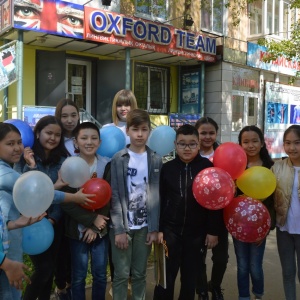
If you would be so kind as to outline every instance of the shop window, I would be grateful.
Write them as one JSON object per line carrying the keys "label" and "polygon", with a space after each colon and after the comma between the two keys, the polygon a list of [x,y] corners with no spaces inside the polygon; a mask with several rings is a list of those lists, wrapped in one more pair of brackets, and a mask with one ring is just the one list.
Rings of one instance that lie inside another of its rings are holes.
{"label": "shop window", "polygon": [[141,16],[146,18],[162,20],[167,20],[168,18],[168,13],[167,15],[168,9],[168,1],[164,0],[136,0],[136,13]]}
{"label": "shop window", "polygon": [[224,5],[223,0],[202,0],[201,3],[201,26],[202,30],[212,31],[218,33],[223,34],[223,17]]}
{"label": "shop window", "polygon": [[166,68],[156,67],[139,64],[136,64],[135,67],[134,92],[137,99],[138,105],[139,108],[147,110],[150,113],[155,113],[162,114],[167,113],[167,101],[168,97],[167,93],[168,89],[168,78],[169,70]]}

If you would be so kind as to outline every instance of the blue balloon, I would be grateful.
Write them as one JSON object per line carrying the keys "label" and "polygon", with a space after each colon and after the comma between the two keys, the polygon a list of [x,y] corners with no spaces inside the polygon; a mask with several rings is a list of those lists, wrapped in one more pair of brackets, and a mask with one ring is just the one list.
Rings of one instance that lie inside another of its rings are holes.
{"label": "blue balloon", "polygon": [[54,232],[52,224],[44,217],[42,220],[29,226],[22,228],[23,233],[22,246],[24,253],[31,255],[36,255],[45,252],[51,245],[53,241],[54,237]]}
{"label": "blue balloon", "polygon": [[170,152],[174,150],[175,146],[174,142],[176,137],[176,133],[175,131],[172,127],[164,125],[160,125],[153,129],[147,143],[150,148],[157,153],[162,156],[169,154]]}
{"label": "blue balloon", "polygon": [[105,126],[100,129],[100,132],[101,144],[97,151],[98,155],[105,156],[111,158],[113,157],[113,155],[122,149],[125,148],[126,144],[126,139],[125,135],[122,130],[115,126]]}
{"label": "blue balloon", "polygon": [[19,119],[10,119],[3,122],[5,123],[9,123],[14,125],[20,131],[23,145],[25,146],[23,147],[28,147],[32,148],[34,141],[34,135],[33,131],[29,125],[25,122]]}

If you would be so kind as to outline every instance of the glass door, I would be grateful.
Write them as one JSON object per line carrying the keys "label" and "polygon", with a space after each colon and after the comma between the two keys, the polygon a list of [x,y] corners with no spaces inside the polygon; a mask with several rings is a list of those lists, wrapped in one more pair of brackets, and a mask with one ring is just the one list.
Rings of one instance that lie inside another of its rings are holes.
{"label": "glass door", "polygon": [[80,109],[84,109],[89,113],[91,113],[91,63],[87,61],[75,60],[71,59],[67,59],[66,64],[66,71],[67,77],[66,84],[66,97],[71,99],[77,104]]}

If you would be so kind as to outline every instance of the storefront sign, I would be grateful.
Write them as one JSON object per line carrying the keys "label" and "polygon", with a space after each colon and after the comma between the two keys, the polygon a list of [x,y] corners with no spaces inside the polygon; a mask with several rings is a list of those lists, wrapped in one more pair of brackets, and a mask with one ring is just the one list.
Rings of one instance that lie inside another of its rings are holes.
{"label": "storefront sign", "polygon": [[160,23],[156,23],[118,14],[89,7],[84,7],[85,17],[85,29],[84,38],[88,40],[134,48],[164,53],[176,56],[183,56],[192,59],[211,62],[215,61],[216,51],[216,39],[206,36],[196,34],[196,33],[187,31]]}
{"label": "storefront sign", "polygon": [[256,44],[250,43],[248,43],[247,64],[249,66],[278,73],[285,74],[293,76],[295,76],[297,71],[300,71],[300,66],[299,62],[287,60],[285,57],[278,57],[275,61],[271,61],[270,63],[263,62],[263,58],[267,56],[268,55],[267,48]]}
{"label": "storefront sign", "polygon": [[12,10],[13,12],[12,5],[12,1],[10,0],[1,0],[0,3],[0,34],[1,34],[8,30],[12,28]]}
{"label": "storefront sign", "polygon": [[286,155],[283,148],[283,133],[288,127],[294,124],[300,125],[300,88],[272,82],[266,82],[265,87],[265,139],[268,150],[273,158],[279,158]]}

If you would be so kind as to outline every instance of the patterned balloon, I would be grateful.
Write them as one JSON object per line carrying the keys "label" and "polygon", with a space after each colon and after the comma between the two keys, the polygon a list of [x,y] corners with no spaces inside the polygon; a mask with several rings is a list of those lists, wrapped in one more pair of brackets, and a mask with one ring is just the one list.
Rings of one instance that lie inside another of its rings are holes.
{"label": "patterned balloon", "polygon": [[193,185],[193,192],[194,196],[199,204],[208,209],[215,210],[221,209],[228,205],[232,200],[234,196],[235,192],[235,186],[234,182],[229,174],[225,171],[219,168],[211,167],[212,168],[207,168],[198,173],[194,180]]}
{"label": "patterned balloon", "polygon": [[270,230],[271,222],[270,214],[265,206],[261,201],[245,196],[240,196],[233,199],[231,203],[226,207],[224,209],[224,221],[227,228],[230,234],[239,241],[252,243],[253,242],[257,242],[265,238],[269,231]]}

